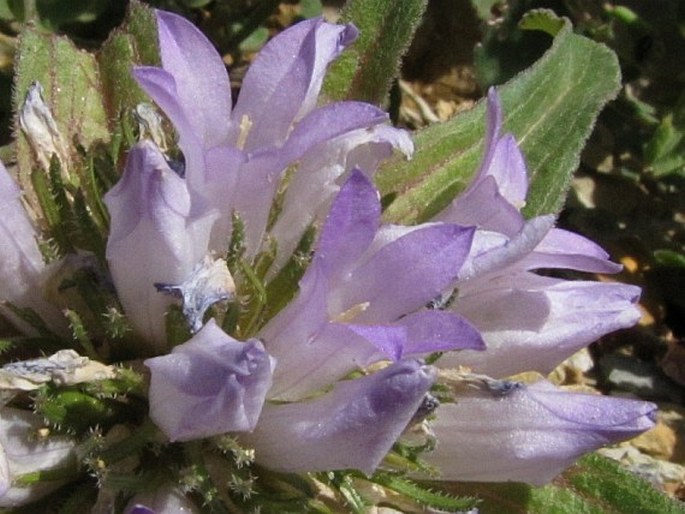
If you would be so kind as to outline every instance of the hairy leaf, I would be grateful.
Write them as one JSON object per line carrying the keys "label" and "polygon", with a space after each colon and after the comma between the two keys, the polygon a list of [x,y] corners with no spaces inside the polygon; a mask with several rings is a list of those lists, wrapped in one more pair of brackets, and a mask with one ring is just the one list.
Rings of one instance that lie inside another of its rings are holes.
{"label": "hairy leaf", "polygon": [[483,500],[478,506],[480,514],[498,514],[504,512],[511,514],[546,514],[550,513],[567,514],[620,514],[630,512],[645,514],[681,514],[684,509],[676,502],[654,489],[652,485],[623,469],[615,462],[595,454],[590,454],[582,459],[549,485],[535,488],[524,484],[511,483],[493,484],[451,484],[445,487],[450,492],[473,495]]}
{"label": "hairy leaf", "polygon": [[381,105],[385,103],[392,82],[398,75],[400,58],[404,55],[427,5],[427,0],[405,0],[398,2],[391,0],[349,0],[342,14],[342,21],[354,23],[360,31],[360,38],[331,67],[324,85],[324,95],[333,100],[354,99]]}
{"label": "hairy leaf", "polygon": [[[551,47],[536,64],[499,88],[503,103],[505,130],[515,135],[525,155],[529,169],[530,189],[524,213],[528,216],[558,212],[562,206],[573,173],[578,165],[580,152],[602,107],[615,96],[620,85],[618,64],[615,54],[604,46],[573,33],[570,22],[566,21]],[[415,139],[417,151],[413,161],[393,160],[377,174],[377,182],[386,199],[393,199],[384,213],[386,221],[414,222],[427,220],[445,207],[469,182],[475,172],[481,157],[485,124],[485,105],[482,101],[472,110],[457,116],[448,122],[431,126],[417,133]]]}

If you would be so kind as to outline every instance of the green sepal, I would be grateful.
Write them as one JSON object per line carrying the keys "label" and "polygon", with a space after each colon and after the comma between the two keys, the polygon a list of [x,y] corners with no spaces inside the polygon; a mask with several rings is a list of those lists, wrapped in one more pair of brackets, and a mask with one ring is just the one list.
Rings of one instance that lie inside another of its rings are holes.
{"label": "green sepal", "polygon": [[[566,21],[553,42],[552,46],[536,64],[498,89],[502,100],[504,115],[504,131],[513,133],[522,149],[528,166],[530,185],[527,204],[523,212],[527,216],[558,212],[562,206],[573,174],[578,165],[580,152],[595,122],[597,115],[606,102],[615,96],[620,86],[618,61],[614,53],[605,46],[573,33],[570,22]],[[385,165],[375,177],[382,194],[396,196],[384,212],[385,221],[410,223],[428,220],[444,208],[470,182],[482,156],[485,125],[485,104],[481,101],[473,110],[459,115],[448,122],[431,126],[416,133],[414,140],[417,148],[414,158],[410,162],[397,157]]]}
{"label": "green sepal", "polygon": [[349,0],[343,9],[341,22],[353,22],[360,32],[359,39],[332,64],[324,82],[323,95],[331,101],[342,100],[359,100],[381,105],[386,104],[392,81],[398,76],[400,60],[406,51],[426,8],[427,0],[404,0],[400,2],[392,0]]}
{"label": "green sepal", "polygon": [[35,330],[41,338],[53,341],[60,341],[60,337],[50,330],[45,322],[36,311],[29,307],[19,307],[7,301],[1,301],[1,305],[11,312],[12,314]]}
{"label": "green sepal", "polygon": [[133,394],[141,396],[146,394],[144,378],[138,373],[129,368],[117,368],[116,378],[97,380],[82,384],[81,389],[86,393],[100,399],[108,398],[115,399],[121,396],[129,394]]}
{"label": "green sepal", "polygon": [[266,285],[266,291],[269,301],[266,307],[263,320],[267,321],[272,318],[285,307],[298,291],[298,284],[311,260],[311,252],[314,242],[316,234],[314,227],[309,227],[302,236],[292,256],[271,281]]}
{"label": "green sepal", "polygon": [[71,434],[82,434],[95,427],[107,427],[122,420],[118,417],[125,412],[121,405],[111,399],[99,399],[76,388],[67,388],[59,389],[48,386],[40,389],[34,400],[34,409],[49,425],[54,427],[61,432]]}
{"label": "green sepal", "polygon": [[93,459],[98,460],[98,459],[110,464],[115,464],[134,455],[140,454],[146,447],[160,444],[159,442],[165,440],[165,436],[160,431],[150,420],[146,418],[143,423],[135,428],[128,437],[108,445],[102,438],[95,442],[89,457]]}
{"label": "green sepal", "polygon": [[43,170],[37,168],[30,173],[31,191],[35,197],[43,215],[47,228],[47,232],[50,238],[55,242],[57,252],[60,256],[73,251],[67,231],[68,230],[63,218],[64,214],[64,209],[60,204],[57,197],[53,194],[53,188],[50,179]]}
{"label": "green sepal", "polygon": [[64,312],[69,322],[69,324],[74,340],[79,343],[80,346],[85,355],[94,360],[100,361],[101,358],[95,349],[86,329],[80,317],[77,312],[66,308]]}
{"label": "green sepal", "polygon": [[258,275],[254,267],[243,260],[239,260],[237,268],[237,272],[233,275],[236,285],[236,301],[240,307],[240,313],[236,327],[235,333],[235,337],[240,340],[244,340],[252,336],[261,328],[263,319],[262,315],[267,303],[267,292],[264,285],[263,278]]}
{"label": "green sepal", "polygon": [[98,339],[110,335],[111,330],[117,330],[122,334],[126,332],[127,322],[123,316],[118,318],[112,313],[120,311],[118,300],[104,278],[105,274],[94,259],[91,265],[81,265],[77,260],[74,266],[69,266],[67,261],[59,274],[53,277],[53,281],[57,280],[59,283],[56,293],[59,297],[61,302],[69,305],[71,309],[76,312],[88,337],[92,339]]}
{"label": "green sepal", "polygon": [[353,513],[358,514],[363,514],[367,512],[369,504],[355,486],[352,474],[345,471],[331,471],[333,472],[322,473],[318,475],[322,480],[339,493],[341,497]]}
{"label": "green sepal", "polygon": [[235,211],[232,215],[232,229],[231,236],[228,247],[228,251],[226,257],[227,266],[232,274],[236,274],[238,271],[238,262],[242,259],[245,252],[245,229],[243,220]]}
{"label": "green sepal", "polygon": [[370,481],[398,493],[403,497],[411,500],[421,505],[444,512],[458,512],[469,511],[475,508],[481,502],[477,498],[471,497],[457,497],[453,495],[442,492],[438,489],[424,486],[412,481],[401,475],[381,471],[374,474]]}
{"label": "green sepal", "polygon": [[167,340],[169,348],[173,348],[173,347],[186,342],[193,336],[189,328],[188,323],[179,305],[171,305],[167,311],[165,317]]}

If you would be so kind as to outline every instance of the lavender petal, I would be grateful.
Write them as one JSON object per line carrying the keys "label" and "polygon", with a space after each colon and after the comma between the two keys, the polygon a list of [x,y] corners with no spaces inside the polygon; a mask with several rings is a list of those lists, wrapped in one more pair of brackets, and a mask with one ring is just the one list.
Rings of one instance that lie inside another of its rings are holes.
{"label": "lavender petal", "polygon": [[241,437],[242,443],[255,448],[256,461],[276,470],[289,472],[318,471],[354,468],[371,475],[418,409],[434,378],[433,369],[416,361],[404,361],[390,366],[370,376],[338,383],[332,391],[309,401],[282,405],[269,405],[264,409],[261,420],[254,432]]}
{"label": "lavender petal", "polygon": [[439,468],[442,480],[473,481],[523,481],[537,485],[545,484],[583,454],[605,445],[629,439],[654,426],[656,406],[651,403],[608,397],[564,392],[544,381],[525,387],[518,387],[503,395],[494,395],[488,391],[472,390],[459,396],[457,403],[441,405],[431,425],[438,442],[436,450],[424,456],[427,462]]}
{"label": "lavender petal", "polygon": [[150,398],[150,417],[172,441],[183,441],[197,439],[232,431],[251,431],[256,426],[266,394],[271,386],[275,360],[265,352],[262,343],[256,340],[240,343],[224,333],[212,319],[191,340],[174,348],[171,354],[146,360],[145,364],[151,369]]}

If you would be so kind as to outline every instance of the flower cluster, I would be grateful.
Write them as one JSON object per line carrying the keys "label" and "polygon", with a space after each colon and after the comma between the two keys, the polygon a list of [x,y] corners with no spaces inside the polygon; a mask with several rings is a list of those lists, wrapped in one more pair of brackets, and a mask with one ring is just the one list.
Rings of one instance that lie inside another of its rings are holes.
{"label": "flower cluster", "polygon": [[[275,37],[262,51],[246,74],[238,100],[233,107],[228,76],[220,55],[194,26],[174,14],[157,12],[162,67],[135,67],[133,76],[174,125],[183,161],[173,160],[153,141],[143,140],[130,149],[121,181],[104,196],[112,220],[106,254],[111,278],[150,374],[149,415],[170,442],[185,442],[231,433],[242,447],[253,449],[257,464],[279,472],[310,472],[355,469],[372,476],[396,443],[413,433],[436,443],[420,457],[447,480],[547,482],[586,451],[634,436],[653,425],[655,407],[648,403],[562,391],[544,380],[528,385],[508,377],[526,371],[549,372],[556,364],[606,333],[636,323],[638,288],[619,284],[563,280],[534,273],[541,268],[610,273],[619,269],[600,248],[582,237],[554,227],[552,215],[526,219],[519,213],[527,194],[526,163],[512,134],[501,135],[502,111],[496,91],[489,92],[487,132],[482,162],[470,186],[431,222],[409,226],[382,224],[380,197],[371,180],[379,163],[397,150],[410,157],[414,149],[407,132],[389,126],[387,115],[372,105],[349,101],[317,105],[326,68],[358,35],[353,25],[331,25],[319,19],[304,21]],[[30,222],[19,203],[19,191],[2,168],[0,193],[6,197],[0,224],[11,244],[2,244],[2,297],[19,306],[32,308],[49,320],[60,314],[36,294],[45,271]],[[167,483],[154,494],[141,494],[131,501],[129,512],[170,512],[189,502]],[[180,300],[190,337],[171,349],[167,312]],[[313,229],[317,234],[311,251],[297,251]],[[293,275],[291,291],[277,286]]]}

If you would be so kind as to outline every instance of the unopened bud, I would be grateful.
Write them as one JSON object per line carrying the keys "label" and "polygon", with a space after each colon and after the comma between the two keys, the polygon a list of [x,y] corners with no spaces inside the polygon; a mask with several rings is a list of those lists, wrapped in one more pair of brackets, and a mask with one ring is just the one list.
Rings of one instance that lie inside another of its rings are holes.
{"label": "unopened bud", "polygon": [[19,114],[20,127],[26,136],[33,151],[42,169],[48,170],[53,155],[57,156],[63,169],[68,169],[68,155],[65,144],[50,110],[43,98],[43,86],[38,82],[33,82],[29,87]]}

